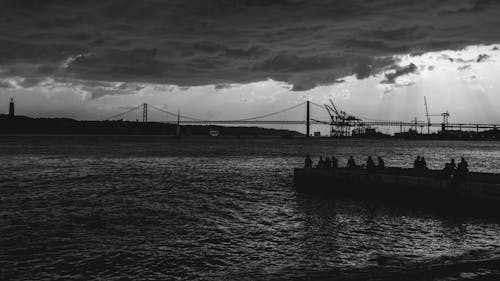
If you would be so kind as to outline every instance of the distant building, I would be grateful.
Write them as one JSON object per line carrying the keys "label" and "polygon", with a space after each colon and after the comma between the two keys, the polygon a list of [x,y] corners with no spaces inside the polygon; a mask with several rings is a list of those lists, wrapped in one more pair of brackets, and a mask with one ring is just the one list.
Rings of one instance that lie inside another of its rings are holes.
{"label": "distant building", "polygon": [[15,108],[13,98],[11,98],[9,106],[9,115],[10,117],[14,117],[15,115]]}
{"label": "distant building", "polygon": [[352,137],[361,138],[381,138],[390,137],[390,135],[379,132],[374,128],[366,128],[362,129],[356,129],[352,131]]}

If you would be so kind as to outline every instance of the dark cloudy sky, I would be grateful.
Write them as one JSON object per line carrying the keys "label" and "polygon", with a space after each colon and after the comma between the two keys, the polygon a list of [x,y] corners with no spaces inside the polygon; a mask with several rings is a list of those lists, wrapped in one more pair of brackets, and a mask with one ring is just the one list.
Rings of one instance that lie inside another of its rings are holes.
{"label": "dark cloudy sky", "polygon": [[500,122],[494,111],[487,108],[500,104],[498,78],[500,53],[496,44],[500,42],[500,0],[339,0],[335,1],[319,0],[151,0],[147,1],[103,0],[70,1],[62,0],[1,0],[0,5],[0,101],[5,104],[10,96],[16,99],[19,111],[27,115],[63,116],[87,119],[97,119],[143,101],[175,111],[179,109],[201,118],[217,118],[256,113],[288,106],[307,99],[323,102],[332,96],[350,111],[379,118],[412,118],[423,111],[422,96],[427,95],[436,111],[449,109],[456,118]]}

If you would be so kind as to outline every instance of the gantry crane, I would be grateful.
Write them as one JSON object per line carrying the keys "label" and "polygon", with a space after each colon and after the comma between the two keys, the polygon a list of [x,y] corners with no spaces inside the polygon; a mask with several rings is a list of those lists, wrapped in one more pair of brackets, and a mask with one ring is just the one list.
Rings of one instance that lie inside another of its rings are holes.
{"label": "gantry crane", "polygon": [[450,113],[447,111],[444,112],[440,114],[429,114],[428,107],[425,95],[424,97],[424,102],[426,114],[427,121],[428,133],[430,133],[431,121],[431,116],[439,116],[443,117],[442,129],[444,132],[446,125],[450,124],[449,123],[449,119]]}
{"label": "gantry crane", "polygon": [[330,135],[334,137],[342,137],[349,136],[353,127],[358,130],[362,129],[364,127],[364,123],[362,123],[362,120],[354,116],[350,115],[343,111],[339,111],[331,99],[329,99],[330,105],[326,104],[324,105],[331,119],[330,126]]}

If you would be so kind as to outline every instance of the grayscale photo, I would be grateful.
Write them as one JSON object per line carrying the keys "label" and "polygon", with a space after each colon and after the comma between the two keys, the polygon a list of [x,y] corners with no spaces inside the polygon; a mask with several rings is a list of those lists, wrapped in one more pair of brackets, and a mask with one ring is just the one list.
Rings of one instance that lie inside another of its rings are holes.
{"label": "grayscale photo", "polygon": [[500,280],[500,0],[249,0],[0,0],[0,281],[63,280],[227,280],[466,281]]}

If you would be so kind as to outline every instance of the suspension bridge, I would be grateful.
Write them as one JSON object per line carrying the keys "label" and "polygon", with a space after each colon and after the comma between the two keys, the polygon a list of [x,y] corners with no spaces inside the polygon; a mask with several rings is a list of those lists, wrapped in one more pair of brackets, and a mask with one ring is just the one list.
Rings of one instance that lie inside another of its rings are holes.
{"label": "suspension bridge", "polygon": [[[184,125],[304,125],[306,136],[311,136],[311,125],[321,125],[330,126],[330,136],[348,136],[354,133],[361,134],[375,127],[393,127],[402,132],[408,129],[418,132],[419,127],[422,133],[425,127],[429,134],[432,127],[440,128],[442,132],[449,130],[476,130],[474,131],[497,129],[500,125],[496,124],[464,123],[450,123],[449,118],[450,114],[447,112],[436,115],[429,114],[427,108],[427,102],[425,99],[426,114],[427,120],[423,121],[415,119],[411,121],[402,121],[380,120],[363,117],[340,110],[330,99],[330,103],[322,105],[311,101],[307,101],[276,111],[252,117],[237,119],[208,120],[182,115],[178,112],[171,112],[161,108],[145,103],[128,109],[120,113],[108,117],[103,120],[115,120],[133,112],[142,111],[142,122],[151,122],[148,118],[148,110],[152,109],[156,112],[171,118],[156,122]],[[293,110],[305,113],[305,117],[301,119],[295,119],[291,118],[285,119],[274,118],[270,120],[268,118],[273,117],[277,117]],[[313,108],[318,109],[323,113],[323,117],[315,117],[312,113]],[[431,116],[440,116],[444,119],[439,123],[431,122]]]}

